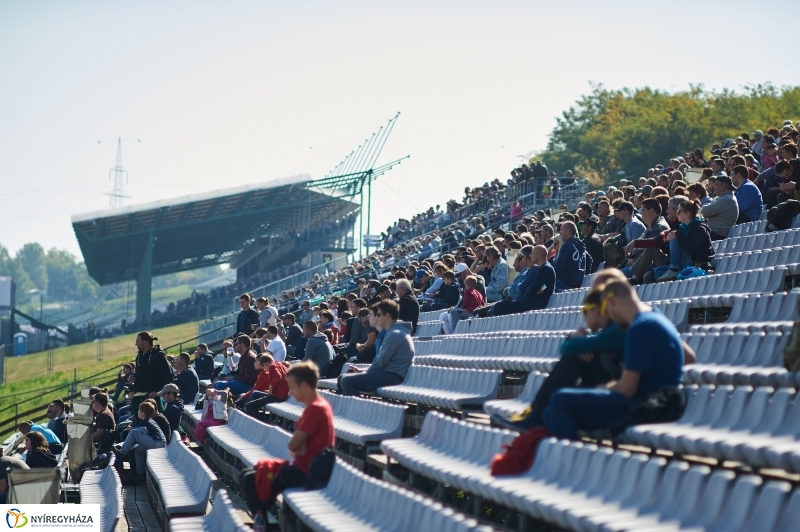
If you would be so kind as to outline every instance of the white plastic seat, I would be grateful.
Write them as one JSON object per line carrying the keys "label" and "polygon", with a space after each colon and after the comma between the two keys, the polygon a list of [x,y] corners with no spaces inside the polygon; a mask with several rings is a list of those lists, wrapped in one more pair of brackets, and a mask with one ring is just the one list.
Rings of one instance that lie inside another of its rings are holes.
{"label": "white plastic seat", "polygon": [[167,518],[173,514],[205,514],[208,506],[212,484],[215,478],[213,473],[198,455],[189,450],[182,442],[179,434],[175,433],[166,448],[147,450],[147,466],[148,482],[158,490],[162,502],[160,506]]}
{"label": "white plastic seat", "polygon": [[417,403],[450,410],[460,410],[466,406],[478,406],[497,397],[502,371],[491,371],[411,366],[403,383],[399,385],[378,388],[375,393],[384,398],[409,403]]}
{"label": "white plastic seat", "polygon": [[253,467],[261,458],[278,458],[291,461],[287,446],[292,435],[275,426],[263,423],[237,410],[230,409],[228,424],[208,428],[209,439],[208,444],[213,447],[217,446],[221,449],[239,459],[244,467]]}
{"label": "white plastic seat", "polygon": [[170,532],[218,532],[223,530],[233,532],[251,532],[251,528],[244,523],[240,513],[233,505],[226,490],[220,489],[216,494],[213,500],[212,509],[210,513],[204,516],[184,517],[175,517],[170,520],[169,527]]}
{"label": "white plastic seat", "polygon": [[80,504],[100,504],[101,508],[100,517],[100,531],[105,532],[110,532],[116,529],[118,521],[123,517],[122,485],[114,463],[116,458],[112,457],[107,467],[101,470],[92,470],[84,472],[79,485]]}

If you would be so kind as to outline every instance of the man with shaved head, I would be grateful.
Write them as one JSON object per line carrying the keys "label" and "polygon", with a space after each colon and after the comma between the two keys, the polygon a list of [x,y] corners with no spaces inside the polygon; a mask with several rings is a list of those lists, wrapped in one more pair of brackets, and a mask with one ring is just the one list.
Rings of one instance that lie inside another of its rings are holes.
{"label": "man with shaved head", "polygon": [[520,251],[524,267],[528,268],[525,278],[518,287],[518,293],[522,296],[518,299],[501,301],[494,304],[490,314],[494,316],[498,316],[538,309],[542,309],[546,307],[554,290],[556,282],[556,273],[554,268],[547,260],[547,250],[543,245],[533,246],[528,245],[523,247]]}

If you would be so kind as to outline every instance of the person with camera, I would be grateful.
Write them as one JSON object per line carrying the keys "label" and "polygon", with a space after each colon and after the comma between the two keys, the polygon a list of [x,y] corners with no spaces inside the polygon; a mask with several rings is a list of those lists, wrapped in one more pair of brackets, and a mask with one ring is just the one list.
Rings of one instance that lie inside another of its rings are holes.
{"label": "person with camera", "polygon": [[235,339],[234,348],[235,352],[239,355],[238,366],[235,375],[230,375],[219,381],[214,384],[214,388],[218,390],[223,390],[228,389],[234,394],[238,396],[252,389],[257,379],[259,370],[256,367],[257,359],[254,351],[252,351],[252,341],[248,335],[241,335]]}

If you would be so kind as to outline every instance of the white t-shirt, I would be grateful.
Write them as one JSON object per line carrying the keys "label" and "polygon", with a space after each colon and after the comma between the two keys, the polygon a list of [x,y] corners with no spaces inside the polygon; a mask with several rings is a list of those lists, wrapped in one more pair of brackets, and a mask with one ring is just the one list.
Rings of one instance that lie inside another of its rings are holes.
{"label": "white t-shirt", "polygon": [[273,340],[270,341],[265,350],[272,354],[272,358],[277,362],[284,362],[286,354],[286,349],[285,344],[280,337],[276,336]]}

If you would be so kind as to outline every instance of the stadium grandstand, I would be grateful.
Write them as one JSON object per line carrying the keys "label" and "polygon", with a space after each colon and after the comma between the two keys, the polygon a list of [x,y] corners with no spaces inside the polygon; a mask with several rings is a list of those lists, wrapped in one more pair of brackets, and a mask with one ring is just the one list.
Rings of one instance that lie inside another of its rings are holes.
{"label": "stadium grandstand", "polygon": [[[795,531],[800,521],[800,324],[800,217],[794,184],[800,179],[797,125],[788,120],[782,128],[721,140],[707,155],[700,149],[654,166],[647,176],[589,192],[575,176],[552,177],[542,161],[513,170],[511,182],[493,181],[465,192],[465,199],[397,223],[382,235],[383,247],[360,260],[291,287],[236,294],[237,311],[203,323],[204,343],[173,360],[173,372],[150,332],[137,336],[138,362],[121,375],[113,412],[104,391],[93,389],[72,405],[70,440],[61,456],[47,451],[48,443],[63,452],[63,444],[39,427],[24,426],[3,445],[7,455],[25,438],[34,462],[58,470],[67,455],[73,480],[62,482],[59,474],[37,481],[65,497],[77,489],[80,502],[102,502],[104,530],[420,530],[622,530]],[[774,143],[781,160],[767,168],[760,155]],[[17,471],[9,472],[9,502],[19,502]],[[88,412],[99,414],[94,429]]]}

